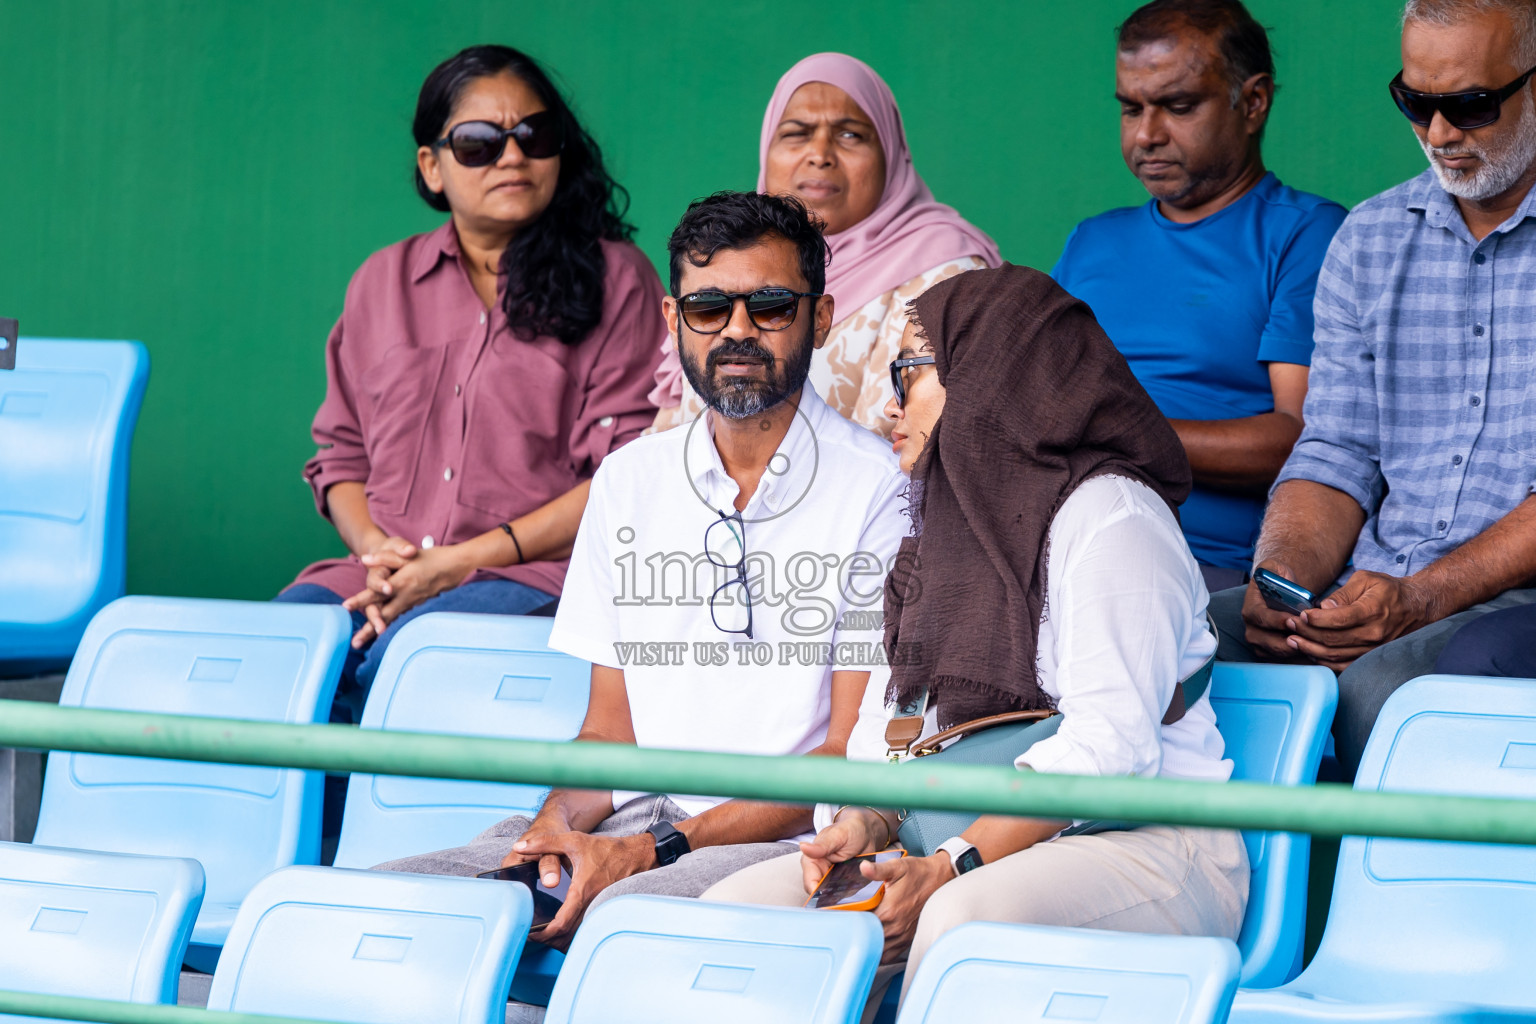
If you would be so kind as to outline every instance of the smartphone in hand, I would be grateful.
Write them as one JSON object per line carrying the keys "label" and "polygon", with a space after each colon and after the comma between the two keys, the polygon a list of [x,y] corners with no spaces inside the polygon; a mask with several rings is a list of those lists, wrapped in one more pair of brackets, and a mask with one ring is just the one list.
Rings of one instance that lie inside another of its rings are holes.
{"label": "smartphone in hand", "polygon": [[530,932],[536,932],[547,926],[560,909],[570,883],[570,877],[562,866],[561,882],[553,889],[544,887],[540,878],[537,860],[480,873],[476,877],[521,883],[529,889],[533,900],[533,916]]}
{"label": "smartphone in hand", "polygon": [[878,863],[905,856],[905,850],[895,849],[856,857],[833,865],[819,883],[816,890],[803,906],[810,909],[873,910],[883,899],[885,883],[865,878],[860,871],[860,865],[867,862]]}
{"label": "smartphone in hand", "polygon": [[1318,599],[1307,589],[1266,569],[1258,569],[1254,574],[1254,582],[1262,599],[1268,607],[1277,612],[1298,614],[1308,609],[1319,607]]}

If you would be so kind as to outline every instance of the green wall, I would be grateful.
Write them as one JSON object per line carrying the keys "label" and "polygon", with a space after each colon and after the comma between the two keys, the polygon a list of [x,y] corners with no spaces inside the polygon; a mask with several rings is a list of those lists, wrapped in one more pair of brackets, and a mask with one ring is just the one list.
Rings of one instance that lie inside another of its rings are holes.
{"label": "green wall", "polygon": [[[506,0],[267,0],[259,3],[216,0],[0,0],[0,314],[20,317],[24,335],[142,339],[152,354],[152,377],[134,448],[129,589],[135,592],[258,598],[273,594],[308,561],[344,550],[313,508],[299,469],[312,450],[307,425],[323,393],[323,345],[352,271],[370,252],[439,222],[412,192],[410,120],[417,88],[433,64],[472,42],[502,41],[527,49],[554,67],[633,200],[639,243],[654,260],[687,200],[724,187],[752,187],[760,113],[779,74],[802,55],[840,49],[869,61],[888,79],[902,105],[918,166],[936,193],[992,234],[1010,260],[1048,268],[1076,220],[1144,197],[1119,160],[1111,31],[1133,0],[888,2],[805,0],[517,3]],[[1287,183],[1352,204],[1421,170],[1424,161],[1384,87],[1398,67],[1396,5],[1390,0],[1252,0],[1277,52],[1281,90],[1267,141],[1267,162]]]}

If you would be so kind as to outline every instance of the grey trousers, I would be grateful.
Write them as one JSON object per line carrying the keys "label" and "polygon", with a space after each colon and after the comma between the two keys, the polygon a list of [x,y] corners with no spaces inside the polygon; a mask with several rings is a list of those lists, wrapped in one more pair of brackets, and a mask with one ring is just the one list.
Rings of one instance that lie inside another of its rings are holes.
{"label": "grey trousers", "polygon": [[[685,855],[669,865],[642,872],[608,886],[589,904],[588,913],[611,898],[625,893],[697,898],[717,882],[753,864],[799,852],[793,841],[706,847]],[[531,818],[516,816],[497,823],[464,846],[390,861],[377,866],[375,870],[470,876],[499,867],[515,843],[532,824]],[[659,821],[679,822],[690,816],[664,796],[652,795],[625,804],[593,829],[593,835],[634,836]],[[527,1024],[543,1020],[544,1008],[511,1002],[505,1020]]]}
{"label": "grey trousers", "polygon": [[[1339,702],[1333,728],[1336,751],[1346,781],[1353,782],[1367,739],[1384,703],[1396,689],[1411,679],[1433,672],[1439,653],[1462,626],[1490,612],[1536,602],[1536,589],[1514,589],[1372,650],[1339,675]],[[1240,614],[1247,587],[1238,587],[1212,594],[1209,612],[1219,631],[1218,661],[1249,662],[1259,660],[1245,638],[1245,625]]]}

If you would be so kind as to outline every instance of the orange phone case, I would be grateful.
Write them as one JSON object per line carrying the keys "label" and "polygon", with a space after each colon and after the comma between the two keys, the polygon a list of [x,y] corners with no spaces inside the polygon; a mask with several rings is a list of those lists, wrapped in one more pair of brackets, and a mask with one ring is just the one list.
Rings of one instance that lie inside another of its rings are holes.
{"label": "orange phone case", "polygon": [[[838,904],[826,907],[812,908],[821,909],[852,911],[868,911],[877,908],[883,899],[884,891],[886,887],[883,882],[870,898],[856,903]],[[833,865],[817,884],[816,891],[819,891],[837,865]],[[895,852],[897,857],[888,859],[898,859],[906,856],[906,851],[902,849],[891,851],[877,851],[882,853],[889,852]],[[809,907],[810,901],[814,896],[814,891],[803,906]]]}

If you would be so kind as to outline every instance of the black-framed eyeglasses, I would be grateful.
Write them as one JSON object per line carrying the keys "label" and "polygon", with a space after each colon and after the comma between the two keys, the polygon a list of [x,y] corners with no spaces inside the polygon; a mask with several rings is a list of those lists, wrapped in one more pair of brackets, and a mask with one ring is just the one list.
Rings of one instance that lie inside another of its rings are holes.
{"label": "black-framed eyeglasses", "polygon": [[1411,122],[1422,127],[1430,125],[1437,111],[1453,126],[1463,130],[1479,128],[1493,124],[1499,119],[1502,103],[1519,91],[1536,71],[1534,66],[1502,88],[1473,90],[1448,93],[1430,93],[1409,89],[1404,84],[1401,70],[1389,84],[1389,90],[1399,109]]}
{"label": "black-framed eyeglasses", "polygon": [[[729,515],[717,510],[718,519],[707,527],[704,540],[706,556],[713,565],[733,571],[736,575],[716,588],[709,599],[710,614],[715,627],[725,633],[741,633],[752,639],[752,611],[746,566],[745,526],[741,511],[736,511]],[[722,615],[727,623],[722,624]]]}
{"label": "black-framed eyeglasses", "polygon": [[770,287],[747,293],[727,293],[711,290],[690,293],[677,300],[682,321],[694,332],[702,334],[717,334],[724,330],[730,321],[736,301],[744,301],[750,321],[758,328],[767,331],[783,331],[795,322],[801,298],[819,298],[823,292],[799,292],[784,288]]}
{"label": "black-framed eyeglasses", "polygon": [[916,366],[931,365],[935,363],[935,355],[925,355],[908,358],[893,360],[890,364],[890,370],[892,385],[898,407],[904,408],[906,400],[905,370]]}
{"label": "black-framed eyeglasses", "polygon": [[535,160],[555,157],[563,150],[564,138],[562,122],[553,111],[541,111],[530,115],[508,129],[487,121],[467,121],[454,126],[444,137],[431,145],[434,150],[448,146],[460,164],[466,167],[483,167],[496,163],[503,155],[508,137],[513,139],[524,156]]}

